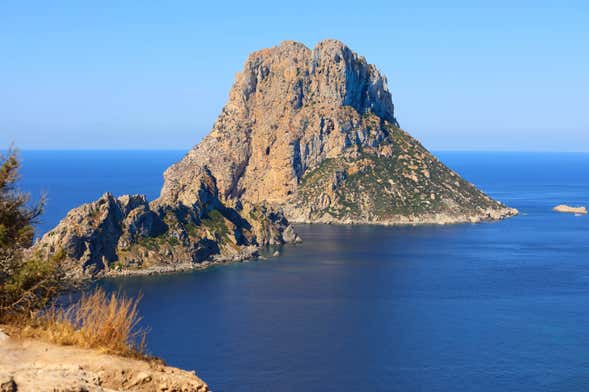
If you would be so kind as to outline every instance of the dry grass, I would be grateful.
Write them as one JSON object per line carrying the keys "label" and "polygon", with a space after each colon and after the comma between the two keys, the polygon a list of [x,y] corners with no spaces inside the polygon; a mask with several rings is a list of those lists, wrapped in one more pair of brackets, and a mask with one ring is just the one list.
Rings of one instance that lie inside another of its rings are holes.
{"label": "dry grass", "polygon": [[82,295],[79,300],[66,307],[53,306],[47,310],[34,316],[20,332],[20,336],[40,338],[60,345],[74,345],[79,347],[96,349],[107,353],[139,358],[148,358],[145,352],[145,343],[146,331],[138,328],[141,318],[138,313],[137,307],[141,297],[133,298],[128,298],[118,293],[107,294],[104,290],[98,289],[90,293]]}

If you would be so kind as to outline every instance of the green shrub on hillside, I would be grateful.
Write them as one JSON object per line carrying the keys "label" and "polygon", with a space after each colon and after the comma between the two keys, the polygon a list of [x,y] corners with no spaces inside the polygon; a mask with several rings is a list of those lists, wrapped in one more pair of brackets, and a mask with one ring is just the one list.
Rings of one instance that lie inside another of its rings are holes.
{"label": "green shrub on hillside", "polygon": [[42,308],[52,298],[64,288],[64,275],[61,267],[62,251],[50,259],[41,259],[33,255],[27,255],[27,249],[33,244],[34,232],[33,225],[43,210],[44,199],[38,204],[30,206],[28,194],[22,192],[17,188],[19,165],[18,157],[14,150],[10,149],[7,155],[0,155],[0,321],[4,321],[12,317],[26,316],[35,310]]}

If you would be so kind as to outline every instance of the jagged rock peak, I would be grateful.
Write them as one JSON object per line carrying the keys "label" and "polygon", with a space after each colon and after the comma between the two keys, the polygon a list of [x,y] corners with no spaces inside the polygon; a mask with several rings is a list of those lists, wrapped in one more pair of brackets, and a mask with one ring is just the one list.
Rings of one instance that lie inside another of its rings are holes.
{"label": "jagged rock peak", "polygon": [[359,148],[372,148],[386,139],[386,134],[377,129],[370,129],[364,120],[364,116],[376,116],[380,122],[398,127],[386,78],[373,66],[338,40],[322,40],[313,50],[298,42],[286,41],[277,46],[252,53],[245,62],[242,72],[238,73],[227,102],[208,136],[180,162],[167,170],[161,199],[174,203],[181,198],[185,204],[191,200],[184,190],[189,190],[197,167],[208,167],[216,179],[221,198],[244,198],[255,203],[280,201],[295,192],[299,181],[308,169],[314,167],[326,158],[332,158],[355,151]]}
{"label": "jagged rock peak", "polygon": [[206,169],[201,171],[193,187],[186,193],[192,202],[188,205],[179,202],[173,206],[160,201],[149,203],[144,195],[124,195],[117,198],[108,192],[94,202],[72,209],[62,221],[36,244],[31,251],[42,257],[53,255],[63,252],[64,264],[69,275],[76,278],[123,274],[140,274],[198,268],[200,263],[212,261],[238,261],[256,256],[261,248],[268,246],[279,246],[286,242],[299,242],[300,238],[281,213],[265,207],[242,203],[231,206],[224,205],[218,198],[214,179]]}
{"label": "jagged rock peak", "polygon": [[[267,93],[269,88],[286,93],[284,104],[289,104],[295,109],[317,103],[354,107],[360,114],[370,111],[378,116],[391,122],[395,122],[394,108],[386,79],[374,65],[368,63],[364,57],[360,56],[339,40],[329,39],[319,42],[312,50],[301,43],[294,41],[285,41],[274,47],[257,51],[251,54],[246,62],[242,73],[238,75],[234,88],[240,94],[232,94],[232,98],[241,95],[245,106],[255,93]],[[261,88],[272,72],[281,79],[274,81]]]}

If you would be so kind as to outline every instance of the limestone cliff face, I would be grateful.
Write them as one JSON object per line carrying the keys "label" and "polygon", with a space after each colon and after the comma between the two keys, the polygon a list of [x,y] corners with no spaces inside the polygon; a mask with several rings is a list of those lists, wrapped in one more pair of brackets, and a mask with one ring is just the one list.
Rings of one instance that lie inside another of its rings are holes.
{"label": "limestone cliff face", "polygon": [[371,132],[365,128],[362,115],[371,111],[389,123],[396,124],[391,97],[385,79],[375,68],[338,41],[322,41],[313,51],[298,42],[285,42],[277,47],[256,52],[250,56],[229,95],[229,100],[216,122],[211,133],[180,162],[168,169],[162,197],[173,200],[183,197],[181,189],[192,182],[191,169],[207,165],[214,174],[224,197],[241,198],[252,201],[282,202],[296,191],[303,175],[326,158],[340,157],[351,146],[357,144],[368,147],[379,144],[386,135],[378,130]]}
{"label": "limestone cliff face", "polygon": [[46,234],[32,250],[45,256],[64,251],[68,274],[75,277],[174,271],[199,267],[203,262],[218,261],[239,261],[256,256],[260,247],[300,241],[294,230],[279,211],[245,202],[231,205],[220,200],[215,180],[207,169],[194,170],[193,185],[182,193],[185,197],[170,205],[159,199],[149,204],[144,195],[127,195],[116,198],[109,192],[96,201],[71,210],[58,226]]}
{"label": "limestone cliff face", "polygon": [[297,42],[287,41],[276,47],[259,51],[250,55],[231,89],[228,101],[209,134],[180,161],[167,170],[160,200],[170,203],[178,201],[191,204],[197,197],[191,192],[195,170],[206,166],[216,179],[222,200],[241,200],[253,203],[266,203],[283,208],[288,220],[302,222],[372,223],[390,224],[403,223],[446,223],[497,219],[517,213],[490,198],[442,164],[398,125],[386,79],[376,68],[339,41],[327,40],[321,42],[312,50]]}

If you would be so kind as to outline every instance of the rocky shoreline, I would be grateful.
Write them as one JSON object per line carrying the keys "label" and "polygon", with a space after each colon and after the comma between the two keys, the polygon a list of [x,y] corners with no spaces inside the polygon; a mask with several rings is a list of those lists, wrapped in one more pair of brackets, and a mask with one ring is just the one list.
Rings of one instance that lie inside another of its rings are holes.
{"label": "rocky shoreline", "polygon": [[[280,254],[279,251],[270,252],[266,255],[262,255],[256,250],[255,255],[249,252],[243,253],[237,257],[226,258],[220,257],[207,261],[197,263],[189,262],[182,263],[171,265],[159,265],[150,267],[143,269],[133,269],[111,270],[105,272],[99,277],[106,278],[161,275],[185,272],[205,270],[212,267],[244,262],[267,260]],[[302,242],[302,240],[295,243],[297,244]]]}
{"label": "rocky shoreline", "polygon": [[295,218],[288,219],[293,224],[333,224],[356,225],[393,226],[441,225],[449,225],[473,223],[479,223],[503,220],[518,215],[519,211],[513,208],[505,208],[503,209],[494,209],[482,212],[478,214],[453,215],[445,214],[437,214],[417,216],[396,216],[383,221],[368,220],[348,219],[342,220],[326,217],[312,220]]}
{"label": "rocky shoreline", "polygon": [[[395,226],[447,225],[480,223],[503,220],[518,215],[519,210],[511,208],[506,209],[485,211],[477,215],[446,215],[442,214],[427,216],[412,217],[400,216],[395,219],[383,222],[368,220],[352,220],[344,221],[324,219],[319,221],[297,220],[291,220],[290,223],[295,225],[302,224],[352,225]],[[108,270],[100,277],[109,278],[159,275],[193,271],[200,271],[215,266],[219,266],[236,263],[268,259],[279,255],[279,251],[269,252],[265,255],[259,255],[259,248],[249,252],[244,252],[234,257],[217,257],[211,260],[198,263],[188,262],[170,265],[159,265],[141,269]],[[295,244],[302,243],[299,239]]]}

